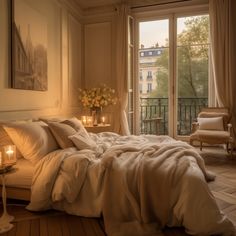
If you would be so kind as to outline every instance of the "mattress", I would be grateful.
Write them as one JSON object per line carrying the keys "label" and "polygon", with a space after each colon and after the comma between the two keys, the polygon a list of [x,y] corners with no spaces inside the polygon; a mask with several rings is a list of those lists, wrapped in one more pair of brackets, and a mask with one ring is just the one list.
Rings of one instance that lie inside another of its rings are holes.
{"label": "mattress", "polygon": [[13,187],[29,189],[31,188],[31,185],[34,172],[34,165],[29,161],[23,158],[19,158],[21,159],[18,159],[16,164],[14,167],[17,169],[11,173],[6,174],[5,176],[5,180],[6,186]]}

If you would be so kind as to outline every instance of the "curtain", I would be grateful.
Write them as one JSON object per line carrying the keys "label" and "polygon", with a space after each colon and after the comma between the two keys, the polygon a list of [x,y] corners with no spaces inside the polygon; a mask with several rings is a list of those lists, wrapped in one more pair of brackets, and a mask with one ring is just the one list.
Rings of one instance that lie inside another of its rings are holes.
{"label": "curtain", "polygon": [[219,107],[229,107],[232,117],[231,122],[233,125],[234,133],[234,137],[236,133],[236,101],[235,97],[236,87],[236,28],[236,0],[209,0],[210,29],[211,60],[212,67],[211,69],[215,88],[216,102]]}
{"label": "curtain", "polygon": [[117,83],[118,103],[118,112],[115,116],[115,124],[114,126],[115,132],[119,133],[123,135],[129,135],[130,133],[128,124],[126,111],[128,102],[128,98],[127,75],[127,29],[128,9],[125,4],[120,4],[122,5],[117,6],[116,15],[116,52],[116,79]]}

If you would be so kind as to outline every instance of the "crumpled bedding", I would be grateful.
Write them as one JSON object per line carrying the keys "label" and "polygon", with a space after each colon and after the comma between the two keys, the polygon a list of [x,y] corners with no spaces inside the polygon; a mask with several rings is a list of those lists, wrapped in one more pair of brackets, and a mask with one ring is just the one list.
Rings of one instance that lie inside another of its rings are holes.
{"label": "crumpled bedding", "polygon": [[66,211],[71,214],[92,217],[98,217],[102,214],[104,218],[106,233],[110,236],[157,235],[161,228],[165,226],[184,226],[187,233],[194,235],[211,235],[216,234],[231,235],[234,229],[232,224],[219,210],[212,194],[209,189],[206,181],[213,180],[214,176],[206,171],[203,159],[192,147],[185,143],[166,136],[143,135],[139,136],[121,136],[110,132],[98,134],[90,134],[91,138],[97,143],[97,150],[78,150],[72,148],[54,151],[43,158],[37,165],[36,171],[33,179],[31,201],[27,208],[34,211],[39,211],[53,208]]}

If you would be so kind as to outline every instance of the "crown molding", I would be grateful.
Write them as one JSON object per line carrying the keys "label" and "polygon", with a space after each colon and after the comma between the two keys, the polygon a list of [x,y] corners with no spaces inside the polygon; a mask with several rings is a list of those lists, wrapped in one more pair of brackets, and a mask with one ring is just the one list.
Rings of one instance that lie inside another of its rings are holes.
{"label": "crown molding", "polygon": [[79,19],[81,19],[83,16],[83,11],[78,4],[76,0],[56,0],[64,7],[65,7],[74,15]]}

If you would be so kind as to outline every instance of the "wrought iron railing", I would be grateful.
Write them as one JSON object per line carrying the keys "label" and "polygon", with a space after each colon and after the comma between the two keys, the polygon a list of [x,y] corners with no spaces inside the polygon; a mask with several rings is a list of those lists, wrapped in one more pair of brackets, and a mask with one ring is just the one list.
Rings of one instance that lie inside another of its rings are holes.
{"label": "wrought iron railing", "polygon": [[[140,98],[140,127],[141,133],[160,134],[168,134],[168,98]],[[191,132],[191,126],[192,122],[196,119],[197,115],[202,108],[208,105],[208,98],[178,98],[178,112],[177,131],[178,135],[189,135]]]}

